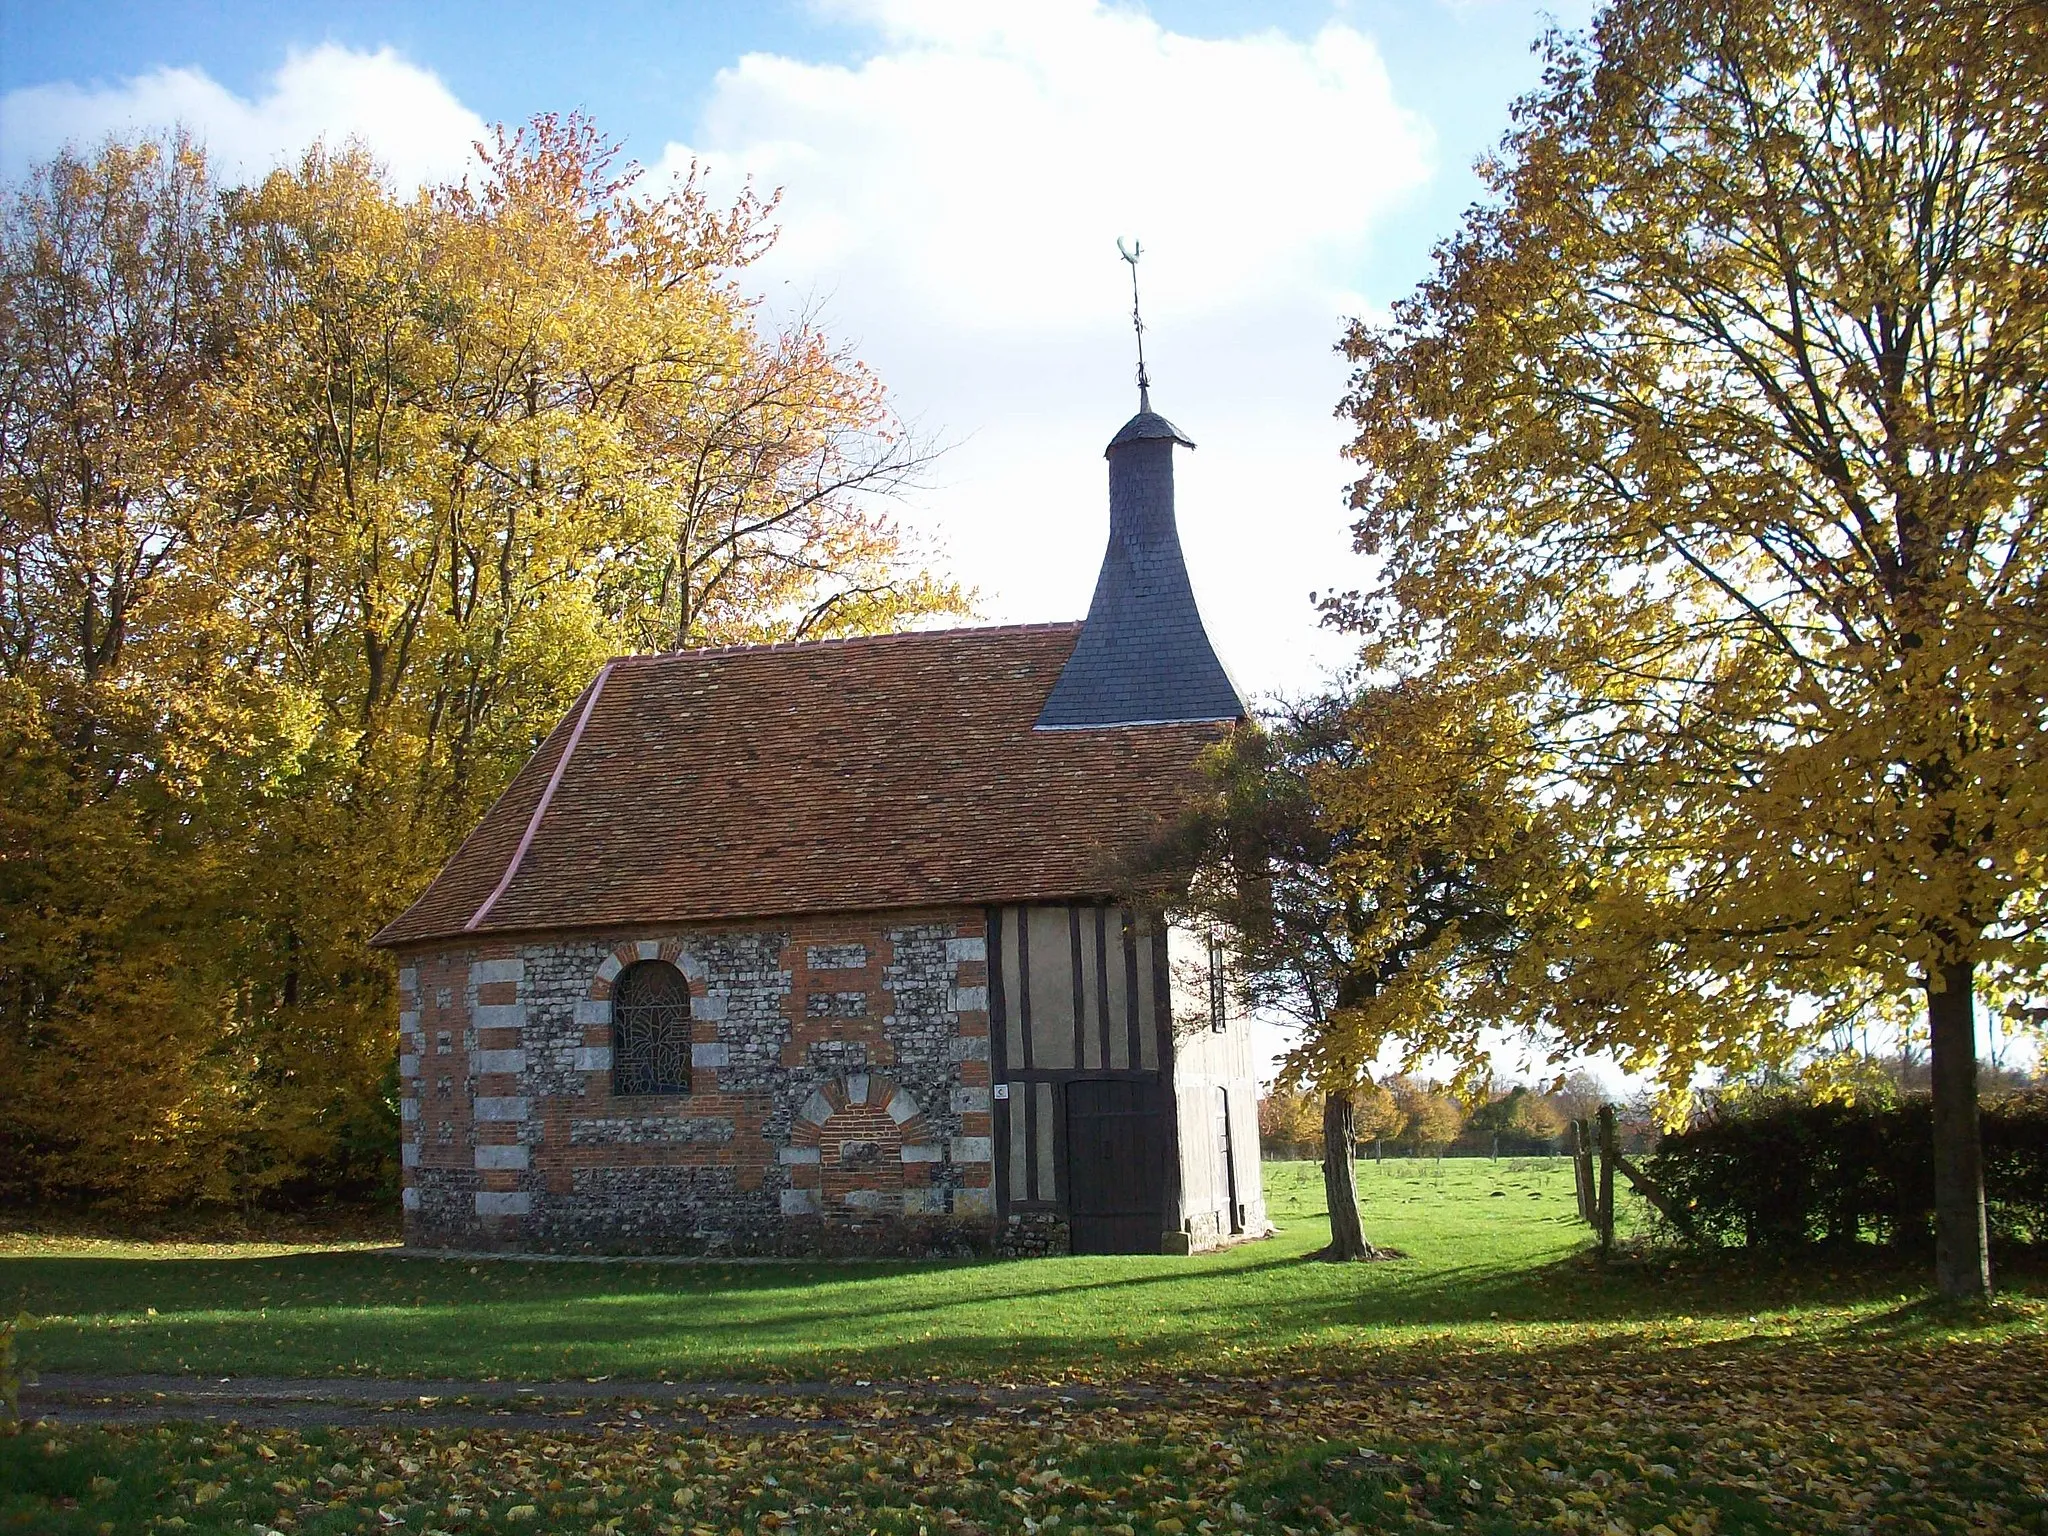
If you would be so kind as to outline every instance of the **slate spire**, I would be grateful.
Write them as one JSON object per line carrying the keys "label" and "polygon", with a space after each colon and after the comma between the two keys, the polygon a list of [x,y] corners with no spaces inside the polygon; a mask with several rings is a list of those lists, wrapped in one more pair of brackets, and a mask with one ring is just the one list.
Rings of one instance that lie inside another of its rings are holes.
{"label": "slate spire", "polygon": [[1075,648],[1035,724],[1038,730],[1237,719],[1246,713],[1241,697],[1219,661],[1203,627],[1185,567],[1175,520],[1172,451],[1176,443],[1191,449],[1196,445],[1151,407],[1137,280],[1141,244],[1126,248],[1119,237],[1118,251],[1131,270],[1139,409],[1109,443],[1110,536],[1089,612]]}
{"label": "slate spire", "polygon": [[1150,408],[1149,389],[1141,384],[1140,408],[1108,445],[1110,524],[1108,544],[1082,632],[1036,723],[1039,730],[1173,722],[1220,721],[1244,717],[1246,708],[1206,634],[1187,573],[1175,523],[1173,460],[1174,445],[1195,446],[1176,426]]}

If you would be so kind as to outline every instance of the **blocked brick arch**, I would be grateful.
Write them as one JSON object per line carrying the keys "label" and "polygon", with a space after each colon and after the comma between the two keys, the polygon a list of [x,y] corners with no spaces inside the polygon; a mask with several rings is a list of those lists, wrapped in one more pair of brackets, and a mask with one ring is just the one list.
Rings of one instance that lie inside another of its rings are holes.
{"label": "blocked brick arch", "polygon": [[814,1091],[796,1116],[782,1159],[789,1167],[789,1188],[784,1192],[783,1207],[787,1214],[821,1214],[829,1220],[853,1221],[884,1213],[943,1214],[943,1193],[931,1189],[931,1171],[944,1152],[915,1097],[883,1073],[856,1072],[842,1075]]}

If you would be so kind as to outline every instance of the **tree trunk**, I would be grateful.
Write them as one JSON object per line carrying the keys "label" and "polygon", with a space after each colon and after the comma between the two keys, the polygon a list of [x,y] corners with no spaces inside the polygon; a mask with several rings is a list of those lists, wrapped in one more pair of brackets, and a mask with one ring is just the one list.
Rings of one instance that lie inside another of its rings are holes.
{"label": "tree trunk", "polygon": [[1945,965],[1927,984],[1931,1055],[1937,1285],[1941,1296],[1958,1299],[1987,1299],[1991,1292],[1978,1104],[1973,995],[1973,963],[1961,962]]}
{"label": "tree trunk", "polygon": [[1335,1262],[1376,1258],[1377,1252],[1363,1234],[1357,1193],[1354,1162],[1354,1113],[1351,1093],[1347,1090],[1330,1092],[1326,1095],[1323,1119],[1323,1172],[1332,1239],[1320,1256]]}

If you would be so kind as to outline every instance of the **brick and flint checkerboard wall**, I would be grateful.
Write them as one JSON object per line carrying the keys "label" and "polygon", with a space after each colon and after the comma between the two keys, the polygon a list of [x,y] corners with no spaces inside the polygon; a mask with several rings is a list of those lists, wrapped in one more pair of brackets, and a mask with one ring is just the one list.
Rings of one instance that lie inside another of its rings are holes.
{"label": "brick and flint checkerboard wall", "polygon": [[[984,1252],[994,1243],[985,921],[977,908],[530,940],[493,939],[412,951],[399,973],[405,1227],[408,1244],[421,1248],[763,1254]],[[624,967],[644,958],[675,964],[691,991],[691,1092],[619,1098],[612,1094],[610,984]]]}

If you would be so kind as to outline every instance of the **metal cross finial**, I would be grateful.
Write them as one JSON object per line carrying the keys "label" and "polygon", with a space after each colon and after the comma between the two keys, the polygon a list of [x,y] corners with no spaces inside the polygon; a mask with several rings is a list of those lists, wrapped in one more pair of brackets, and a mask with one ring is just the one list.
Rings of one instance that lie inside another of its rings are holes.
{"label": "metal cross finial", "polygon": [[1140,411],[1149,411],[1149,379],[1143,355],[1143,333],[1145,328],[1140,315],[1137,273],[1138,262],[1142,254],[1142,244],[1135,239],[1127,250],[1121,237],[1117,237],[1117,245],[1121,256],[1130,267],[1133,292],[1133,322],[1137,343],[1137,381],[1140,391]]}

